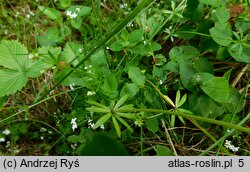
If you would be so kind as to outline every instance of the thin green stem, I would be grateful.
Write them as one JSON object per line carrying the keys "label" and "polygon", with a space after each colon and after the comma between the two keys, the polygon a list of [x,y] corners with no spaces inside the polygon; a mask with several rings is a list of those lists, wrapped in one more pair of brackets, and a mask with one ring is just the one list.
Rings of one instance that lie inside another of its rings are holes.
{"label": "thin green stem", "polygon": [[[132,108],[130,109],[119,109],[115,111],[118,113],[135,112],[143,112],[160,113],[164,113],[168,115],[174,115],[183,117],[188,119],[190,119],[188,118],[197,120],[214,124],[219,125],[230,128],[243,132],[250,134],[250,129],[248,128],[237,125],[230,123],[213,119],[207,118],[205,117],[188,114],[187,114],[180,112],[175,112],[167,110],[155,109],[140,109]],[[250,119],[250,114],[249,115],[248,113],[247,118]]]}

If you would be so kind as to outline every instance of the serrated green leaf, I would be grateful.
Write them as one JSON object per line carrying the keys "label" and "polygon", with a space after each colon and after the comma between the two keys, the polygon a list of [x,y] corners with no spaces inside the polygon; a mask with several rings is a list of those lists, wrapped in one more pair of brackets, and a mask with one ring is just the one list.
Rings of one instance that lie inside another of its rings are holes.
{"label": "serrated green leaf", "polygon": [[138,85],[139,86],[143,86],[146,80],[146,78],[143,73],[139,70],[139,68],[132,66],[131,68],[130,66],[128,73],[129,77],[133,82],[134,83]]}
{"label": "serrated green leaf", "polygon": [[46,72],[44,71],[52,67],[53,66],[49,64],[44,62],[42,59],[38,59],[40,60],[35,61],[32,65],[27,71],[27,72],[26,76],[29,77],[35,78],[39,76],[43,73]]}
{"label": "serrated green leaf", "polygon": [[63,59],[66,59],[64,60],[68,62],[66,63],[70,63],[74,65],[75,66],[77,65],[79,61],[81,61],[84,57],[85,56],[79,54],[83,51],[83,50],[81,45],[79,44],[78,44],[71,42],[67,42],[63,50],[62,55]]}
{"label": "serrated green leaf", "polygon": [[109,120],[112,115],[113,114],[109,113],[103,116],[97,121],[93,127],[93,129],[95,129],[99,127]]}
{"label": "serrated green leaf", "polygon": [[5,69],[0,69],[0,82],[1,80],[0,89],[0,96],[4,96],[7,95],[14,93],[17,91],[21,90],[26,84],[28,80],[26,76],[21,72],[15,70]]}
{"label": "serrated green leaf", "polygon": [[120,139],[121,136],[121,132],[120,127],[116,119],[116,117],[112,116],[112,120],[117,134]]}
{"label": "serrated green leaf", "polygon": [[16,41],[9,41],[5,40],[7,41],[2,41],[0,45],[0,65],[5,68],[0,69],[0,79],[1,83],[0,88],[0,96],[7,95],[8,95],[22,89],[24,87],[28,80],[28,76],[30,76],[29,72],[32,65],[32,61],[28,59],[28,53],[27,48],[18,42]]}
{"label": "serrated green leaf", "polygon": [[32,64],[28,57],[28,51],[26,47],[17,41],[13,41],[3,40],[5,41],[1,41],[0,48],[0,66],[4,66],[3,67],[15,70],[25,72],[31,65]]}
{"label": "serrated green leaf", "polygon": [[[39,48],[38,47],[39,58],[45,62],[46,63],[50,65],[51,67],[56,64],[59,63],[61,59],[60,60],[59,56],[61,53],[61,48],[57,47],[47,46],[43,46]],[[54,59],[49,55],[49,51],[52,55],[53,53],[53,57],[57,57]]]}
{"label": "serrated green leaf", "polygon": [[129,94],[125,95],[119,99],[117,103],[115,104],[114,109],[117,109],[128,99],[129,95],[127,95]]}

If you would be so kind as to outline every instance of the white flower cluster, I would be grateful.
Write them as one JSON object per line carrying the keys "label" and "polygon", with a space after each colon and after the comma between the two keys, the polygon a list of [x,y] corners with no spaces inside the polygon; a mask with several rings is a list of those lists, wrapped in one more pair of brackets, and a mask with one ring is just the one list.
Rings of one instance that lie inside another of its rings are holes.
{"label": "white flower cluster", "polygon": [[70,10],[66,11],[66,15],[70,17],[68,18],[75,19],[76,18],[78,14],[76,14],[80,12],[80,8],[76,8],[76,11],[78,12],[68,11]]}
{"label": "white flower cluster", "polygon": [[225,142],[224,146],[229,149],[233,151],[234,152],[235,152],[239,151],[240,147],[236,147],[233,145],[232,145],[231,141],[227,140],[225,140]]}
{"label": "white flower cluster", "polygon": [[[3,134],[7,136],[7,135],[11,134],[10,130],[6,129],[3,131],[2,132]],[[0,139],[0,143],[3,142],[5,142],[6,141],[4,137],[1,137]]]}
{"label": "white flower cluster", "polygon": [[77,127],[76,120],[78,118],[72,118],[71,122],[72,126],[72,129],[74,132]]}
{"label": "white flower cluster", "polygon": [[5,138],[0,138],[0,143],[3,142],[5,142]]}
{"label": "white flower cluster", "polygon": [[[93,120],[91,119],[89,119],[88,122],[89,127],[87,128],[93,128],[94,126]],[[103,124],[99,127],[104,130],[105,128]]]}
{"label": "white flower cluster", "polygon": [[97,94],[93,91],[87,91],[87,96],[91,96]]}
{"label": "white flower cluster", "polygon": [[2,133],[6,135],[9,135],[11,133],[10,130],[6,129],[2,132]]}
{"label": "white flower cluster", "polygon": [[74,88],[75,84],[74,83],[70,83],[69,88],[70,86],[71,91],[72,91],[76,90]]}
{"label": "white flower cluster", "polygon": [[122,3],[121,5],[120,3],[120,8],[123,9],[127,8],[128,6],[128,4],[126,3]]}

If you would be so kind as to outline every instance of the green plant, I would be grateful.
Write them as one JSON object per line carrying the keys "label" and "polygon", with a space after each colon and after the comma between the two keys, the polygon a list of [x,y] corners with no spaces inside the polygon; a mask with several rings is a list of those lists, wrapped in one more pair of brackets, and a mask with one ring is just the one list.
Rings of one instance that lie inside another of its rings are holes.
{"label": "green plant", "polygon": [[[159,1],[158,5],[154,1],[144,0],[139,3],[129,0],[125,2],[115,1],[102,3],[98,0],[81,4],[68,0],[59,0],[57,3],[38,4],[36,22],[40,17],[44,17],[53,24],[40,30],[36,39],[38,47],[29,52],[27,47],[17,41],[2,40],[0,46],[0,80],[4,82],[0,86],[0,106],[6,114],[0,121],[0,125],[9,125],[17,118],[26,118],[52,130],[56,136],[52,144],[46,148],[47,153],[54,150],[56,154],[65,155],[69,151],[73,155],[96,155],[102,153],[94,151],[93,145],[98,146],[100,139],[106,140],[108,144],[112,144],[117,147],[119,154],[127,154],[132,152],[136,155],[182,155],[200,141],[207,144],[202,144],[196,153],[216,155],[238,153],[226,148],[224,143],[226,139],[231,137],[243,146],[238,155],[249,155],[246,142],[243,137],[249,140],[250,129],[245,126],[250,117],[248,112],[249,64],[250,60],[249,51],[249,18],[247,2],[241,2],[243,12],[233,16],[229,1],[183,0]],[[33,96],[27,103],[21,100],[20,107],[4,107],[8,95],[21,96],[27,88]],[[43,123],[33,119],[33,109],[45,106],[45,104],[55,103],[56,109],[46,109],[47,121]],[[19,125],[27,130],[14,134],[16,130],[12,128],[15,144],[22,138],[18,137],[27,134],[33,128],[24,122]],[[36,82],[48,74],[48,80],[35,89],[27,81]],[[112,18],[113,13],[117,14],[117,19]],[[65,109],[60,106],[66,101]],[[114,152],[107,152],[111,155],[118,155]],[[184,145],[185,151],[179,149]],[[105,135],[99,135],[100,130]],[[120,144],[126,145],[124,149]],[[42,134],[34,131],[37,135]]]}

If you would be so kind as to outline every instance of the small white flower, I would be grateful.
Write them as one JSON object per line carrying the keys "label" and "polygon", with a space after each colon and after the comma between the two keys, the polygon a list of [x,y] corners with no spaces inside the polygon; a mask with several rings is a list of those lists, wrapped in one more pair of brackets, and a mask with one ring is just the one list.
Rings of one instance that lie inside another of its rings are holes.
{"label": "small white flower", "polygon": [[90,119],[89,118],[88,123],[89,127],[92,128],[94,127],[94,123],[92,121],[94,120]]}
{"label": "small white flower", "polygon": [[103,123],[100,127],[100,128],[104,130],[105,128]]}
{"label": "small white flower", "polygon": [[159,84],[162,85],[163,83],[162,79],[161,81],[160,79]]}
{"label": "small white flower", "polygon": [[19,12],[16,12],[15,15],[16,19],[20,14]]}
{"label": "small white flower", "polygon": [[47,129],[43,127],[40,129],[40,132],[45,132]]}
{"label": "small white flower", "polygon": [[44,140],[44,137],[42,136],[39,138],[42,140]]}
{"label": "small white flower", "polygon": [[0,142],[5,142],[5,138],[0,138]]}
{"label": "small white flower", "polygon": [[77,16],[77,14],[75,12],[71,14],[70,18],[76,18]]}
{"label": "small white flower", "polygon": [[82,53],[82,48],[79,48],[78,51],[78,53]]}
{"label": "small white flower", "polygon": [[72,91],[76,90],[74,88],[75,84],[74,83],[70,83],[70,85],[69,86]]}
{"label": "small white flower", "polygon": [[76,122],[77,118],[72,118],[71,122],[72,126],[72,130],[75,131],[75,130],[77,127],[77,126]]}
{"label": "small white flower", "polygon": [[34,54],[30,53],[29,53],[28,57],[29,59],[33,59],[35,57]]}
{"label": "small white flower", "polygon": [[227,140],[225,140],[225,142],[224,146],[229,149],[233,151],[234,152],[235,152],[239,151],[240,147],[236,147],[233,145],[232,145],[231,141]]}
{"label": "small white flower", "polygon": [[127,25],[127,27],[133,27],[134,26],[133,22],[129,22]]}
{"label": "small white flower", "polygon": [[134,123],[136,126],[141,127],[143,125],[143,121],[141,119],[137,119]]}
{"label": "small white flower", "polygon": [[76,8],[76,10],[79,14],[80,11],[80,8]]}
{"label": "small white flower", "polygon": [[11,133],[10,130],[6,129],[2,132],[2,133],[6,135],[9,135]]}
{"label": "small white flower", "polygon": [[5,29],[4,32],[5,36],[6,35],[9,33],[7,29]]}
{"label": "small white flower", "polygon": [[146,45],[147,43],[146,39],[145,41],[144,39],[143,44]]}
{"label": "small white flower", "polygon": [[106,47],[106,50],[109,50],[110,48],[111,47]]}
{"label": "small white flower", "polygon": [[36,15],[31,11],[29,11],[30,15],[32,16]]}
{"label": "small white flower", "polygon": [[122,3],[124,4],[120,4],[120,8],[123,9],[127,8],[128,6],[128,4],[126,3]]}
{"label": "small white flower", "polygon": [[88,91],[87,94],[87,96],[91,96],[97,94],[93,91]]}
{"label": "small white flower", "polygon": [[66,11],[66,15],[69,16],[71,16],[71,11]]}
{"label": "small white flower", "polygon": [[30,14],[26,14],[26,18],[30,19],[28,18],[30,18]]}
{"label": "small white flower", "polygon": [[76,18],[77,17],[77,13],[70,11],[66,11],[66,15],[70,17],[72,19]]}

